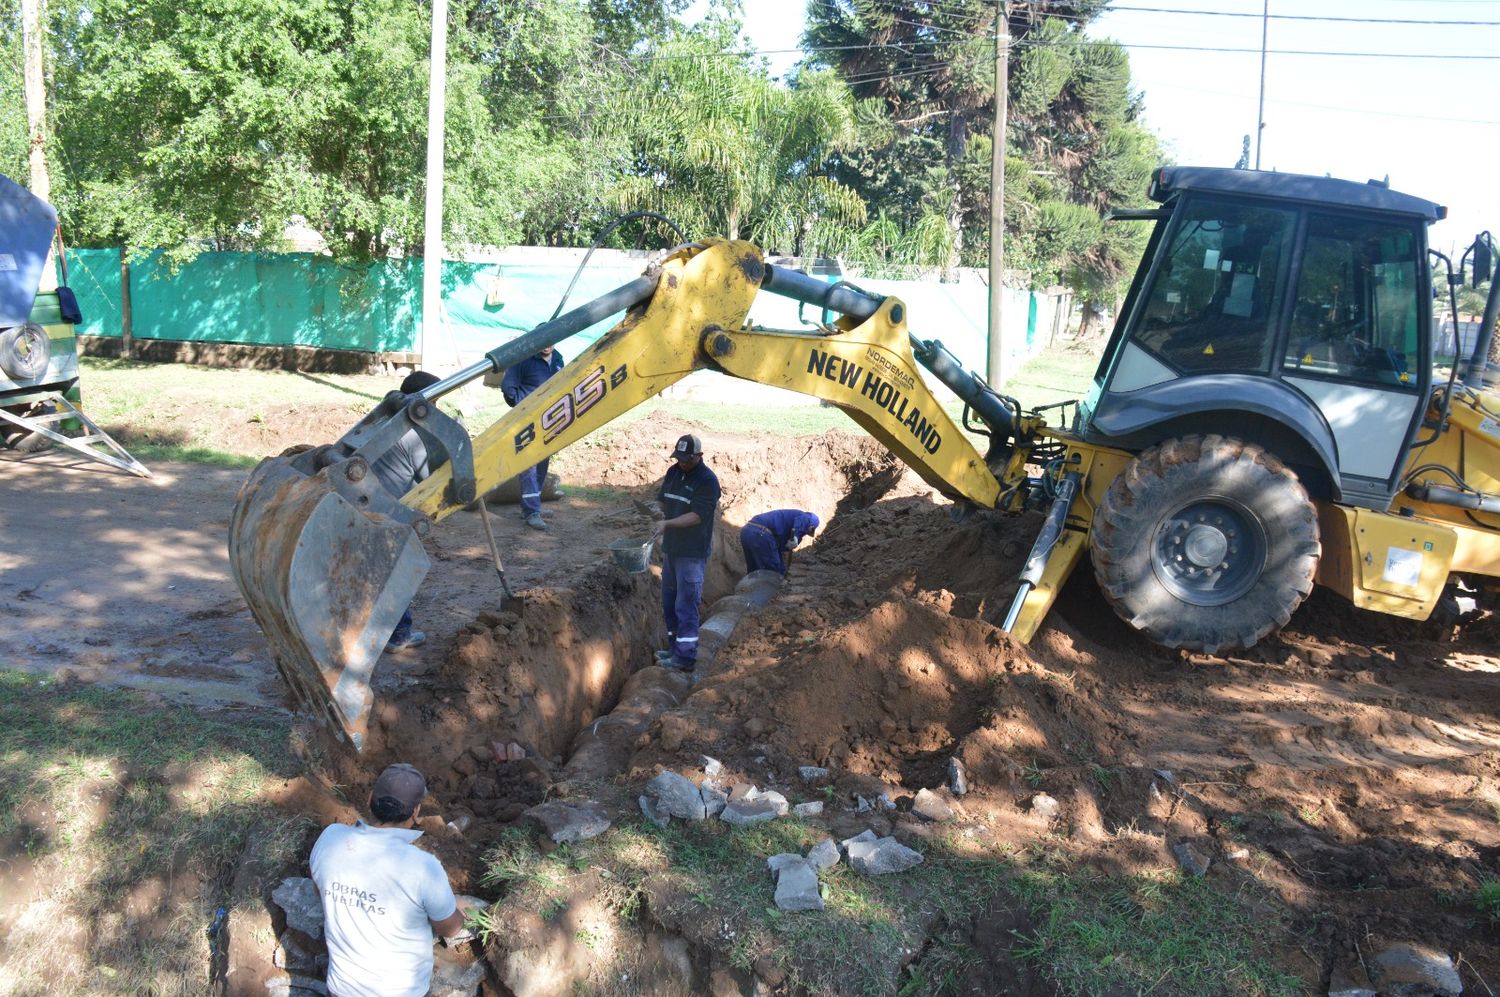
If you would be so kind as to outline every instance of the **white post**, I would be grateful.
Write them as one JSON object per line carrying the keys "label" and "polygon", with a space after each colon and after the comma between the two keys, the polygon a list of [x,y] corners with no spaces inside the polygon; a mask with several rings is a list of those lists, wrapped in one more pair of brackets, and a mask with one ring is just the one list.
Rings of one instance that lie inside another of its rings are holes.
{"label": "white post", "polygon": [[429,365],[428,350],[436,345],[441,327],[441,269],[444,254],[442,220],[444,169],[444,131],[445,107],[447,0],[433,0],[431,36],[424,237],[424,276],[422,292],[422,319],[416,345],[420,365]]}

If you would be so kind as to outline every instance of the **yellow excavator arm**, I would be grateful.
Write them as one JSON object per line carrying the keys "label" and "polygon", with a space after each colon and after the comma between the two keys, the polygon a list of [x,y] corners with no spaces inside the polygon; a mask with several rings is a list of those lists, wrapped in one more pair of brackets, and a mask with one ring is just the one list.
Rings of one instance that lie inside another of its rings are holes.
{"label": "yellow excavator arm", "polygon": [[[907,332],[904,303],[767,265],[758,249],[747,242],[708,240],[680,248],[646,275],[487,354],[480,363],[412,396],[394,392],[336,444],[261,462],[242,489],[232,518],[229,543],[232,571],[290,687],[360,749],[371,709],[370,676],[392,630],[430,566],[418,537],[447,515],[649,399],[696,369],[705,368],[818,397],[837,405],[947,497],[982,509],[1015,502],[1016,479],[1005,490],[996,476],[1024,477],[1024,460],[1005,445],[992,453],[994,471],[931,393],[918,370],[919,363],[956,392],[1004,443],[1023,424],[1018,408],[962,369],[940,343],[917,340]],[[622,309],[626,317],[529,396],[473,439],[434,404],[442,394],[491,371],[502,370]],[[410,431],[418,434],[439,469],[401,497],[387,494],[370,466]],[[804,331],[768,331],[746,327],[750,305],[763,288],[823,308],[833,319]]]}

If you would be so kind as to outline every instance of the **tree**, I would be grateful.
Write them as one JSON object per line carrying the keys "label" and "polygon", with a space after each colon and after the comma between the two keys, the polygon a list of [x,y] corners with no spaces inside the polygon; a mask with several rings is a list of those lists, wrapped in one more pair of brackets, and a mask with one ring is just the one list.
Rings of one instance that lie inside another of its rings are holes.
{"label": "tree", "polygon": [[731,238],[749,237],[773,252],[810,253],[845,244],[849,230],[865,220],[865,205],[856,193],[827,175],[822,166],[830,153],[846,146],[854,139],[853,108],[848,90],[832,71],[810,71],[799,74],[790,87],[780,87],[746,57],[733,55],[739,26],[731,19],[711,17],[705,24],[651,50],[639,78],[619,99],[609,118],[625,125],[629,148],[616,191],[620,208],[657,210],[675,219],[691,234],[722,233]]}

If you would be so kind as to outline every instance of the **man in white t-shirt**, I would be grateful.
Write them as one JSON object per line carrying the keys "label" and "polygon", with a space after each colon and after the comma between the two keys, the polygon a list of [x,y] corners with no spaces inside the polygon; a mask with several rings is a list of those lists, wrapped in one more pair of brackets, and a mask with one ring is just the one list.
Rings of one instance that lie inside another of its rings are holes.
{"label": "man in white t-shirt", "polygon": [[369,802],[372,823],[334,824],[324,830],[311,852],[311,874],[321,893],[329,958],[327,983],[330,994],[340,997],[423,997],[428,993],[433,967],[434,931],[447,938],[460,933],[465,919],[439,860],[413,845],[422,832],[414,828],[427,787],[422,773],[411,765],[395,764],[384,770],[375,782]]}

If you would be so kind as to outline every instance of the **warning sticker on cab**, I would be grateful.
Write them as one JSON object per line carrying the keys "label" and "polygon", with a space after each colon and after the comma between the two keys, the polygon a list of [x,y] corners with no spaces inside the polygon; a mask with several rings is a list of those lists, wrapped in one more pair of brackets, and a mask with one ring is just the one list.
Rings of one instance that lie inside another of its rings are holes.
{"label": "warning sticker on cab", "polygon": [[1485,417],[1481,422],[1479,426],[1480,432],[1493,437],[1500,437],[1500,422],[1493,418],[1489,417]]}
{"label": "warning sticker on cab", "polygon": [[1419,584],[1425,555],[1420,552],[1397,548],[1388,548],[1383,576],[1383,580],[1396,585],[1415,587]]}

